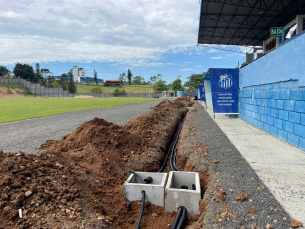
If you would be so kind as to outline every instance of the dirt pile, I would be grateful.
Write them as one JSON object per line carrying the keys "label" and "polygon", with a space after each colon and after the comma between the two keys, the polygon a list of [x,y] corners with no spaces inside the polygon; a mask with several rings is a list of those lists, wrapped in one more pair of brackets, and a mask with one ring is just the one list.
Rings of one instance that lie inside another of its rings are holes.
{"label": "dirt pile", "polygon": [[18,88],[3,87],[0,86],[0,99],[15,98],[19,98],[34,97],[28,93],[28,89]]}
{"label": "dirt pile", "polygon": [[190,107],[194,104],[193,103],[190,99],[189,97],[185,96],[180,98],[177,98],[175,101],[176,104],[180,104],[186,107]]}
{"label": "dirt pile", "polygon": [[[38,147],[44,150],[40,155],[33,155],[0,153],[0,228],[57,228],[133,228],[138,218],[141,205],[137,202],[129,202],[123,196],[123,184],[129,174],[126,169],[132,169],[140,171],[157,171],[162,163],[167,148],[176,126],[188,110],[180,104],[165,101],[163,105],[155,107],[149,112],[124,126],[118,126],[101,119],[96,118],[83,124],[76,130],[59,141],[49,140]],[[154,206],[147,203],[141,226],[148,228],[165,228],[174,221],[175,214],[165,214],[163,208]],[[21,208],[22,218],[18,215]]]}

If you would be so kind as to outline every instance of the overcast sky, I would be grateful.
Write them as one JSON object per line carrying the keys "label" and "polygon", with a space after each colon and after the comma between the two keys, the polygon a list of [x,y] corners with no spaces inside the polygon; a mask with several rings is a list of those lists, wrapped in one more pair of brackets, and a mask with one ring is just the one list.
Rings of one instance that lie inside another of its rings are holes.
{"label": "overcast sky", "polygon": [[198,0],[149,0],[101,0],[97,1],[89,0],[84,1],[68,0],[1,0],[0,15],[0,65],[8,66],[12,70],[16,62],[26,63],[34,65],[39,62],[42,67],[47,68],[57,76],[70,70],[74,64],[86,68],[88,77],[93,75],[93,69],[97,70],[99,78],[107,79],[118,78],[119,73],[125,72],[129,67],[135,75],[141,75],[148,80],[150,75],[162,74],[164,79],[170,82],[181,74],[184,79],[192,73],[199,73],[205,71],[210,67],[236,67],[238,61],[243,62],[245,58],[243,55],[197,47],[199,4]]}

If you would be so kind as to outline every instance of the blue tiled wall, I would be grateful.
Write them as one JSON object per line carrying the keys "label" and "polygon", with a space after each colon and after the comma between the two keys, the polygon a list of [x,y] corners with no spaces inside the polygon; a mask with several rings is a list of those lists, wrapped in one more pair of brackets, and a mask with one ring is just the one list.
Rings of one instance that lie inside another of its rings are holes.
{"label": "blue tiled wall", "polygon": [[305,88],[299,88],[297,79],[285,82],[265,84],[266,85],[243,87],[239,94],[239,108],[240,118],[265,131],[304,150],[305,150]]}
{"label": "blue tiled wall", "polygon": [[[305,86],[305,54],[305,33],[294,39],[290,42],[267,54],[248,65],[240,69],[240,88],[247,87],[253,85],[259,85],[272,83],[281,81],[285,81],[291,79],[298,79],[299,86]],[[278,92],[276,99],[288,96],[287,92],[288,93],[292,93],[294,99],[300,95],[292,91],[288,92],[282,91],[282,93]]]}

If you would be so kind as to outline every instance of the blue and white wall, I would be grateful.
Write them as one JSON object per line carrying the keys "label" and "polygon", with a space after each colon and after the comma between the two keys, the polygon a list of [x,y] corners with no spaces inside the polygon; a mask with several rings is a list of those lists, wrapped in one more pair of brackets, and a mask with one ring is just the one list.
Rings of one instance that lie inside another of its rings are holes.
{"label": "blue and white wall", "polygon": [[239,106],[240,118],[264,130],[269,133],[286,141],[304,150],[305,150],[305,33],[290,42],[246,66],[240,69],[240,83]]}

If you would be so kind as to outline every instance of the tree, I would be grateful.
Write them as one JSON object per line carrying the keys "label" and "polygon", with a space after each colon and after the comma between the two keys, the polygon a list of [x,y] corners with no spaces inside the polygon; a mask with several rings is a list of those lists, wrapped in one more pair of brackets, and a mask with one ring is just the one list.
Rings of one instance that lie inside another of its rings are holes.
{"label": "tree", "polygon": [[182,82],[179,76],[178,77],[172,84],[172,90],[175,91],[181,91],[183,89],[182,86]]}
{"label": "tree", "polygon": [[60,86],[64,89],[62,90],[67,90],[67,82],[68,82],[67,78],[67,74],[65,73],[64,72],[61,76],[60,80],[59,81]]}
{"label": "tree", "polygon": [[32,82],[34,78],[34,72],[33,67],[27,64],[17,63],[19,62],[17,62],[14,67],[13,72],[16,77],[21,77],[23,79],[28,80]]}
{"label": "tree", "polygon": [[43,68],[40,70],[40,74],[45,78],[47,77],[47,74],[53,74],[48,70],[50,69],[43,69]]}
{"label": "tree", "polygon": [[152,76],[150,77],[150,81],[153,85],[157,82],[161,80],[162,80],[162,76],[163,75],[159,74],[156,76]]}
{"label": "tree", "polygon": [[35,68],[36,66],[36,72],[34,72],[38,75],[40,75],[40,64],[38,63],[37,62]]}
{"label": "tree", "polygon": [[135,76],[133,79],[132,84],[137,85],[141,85],[145,84],[145,79],[143,77],[139,76]]}
{"label": "tree", "polygon": [[190,89],[197,89],[199,85],[203,83],[203,79],[206,74],[204,71],[202,74],[193,74],[190,76],[186,78],[190,80],[188,81],[183,85],[186,87],[190,87]]}
{"label": "tree", "polygon": [[131,85],[132,76],[133,76],[130,70],[128,68],[128,71],[127,76],[129,85]]}
{"label": "tree", "polygon": [[73,76],[73,69],[70,69],[68,73],[66,74],[72,76]]}
{"label": "tree", "polygon": [[48,87],[53,87],[53,83],[55,79],[53,76],[49,76],[47,77],[47,81],[48,85],[47,83]]}
{"label": "tree", "polygon": [[124,73],[120,74],[120,75],[119,79],[123,81],[126,81],[126,75],[127,74]]}
{"label": "tree", "polygon": [[119,89],[121,88],[116,87],[113,92],[113,95],[125,95],[126,93],[127,92],[123,89]]}
{"label": "tree", "polygon": [[153,87],[153,88],[155,92],[158,91],[167,91],[168,89],[167,84],[166,86],[166,81],[158,80],[160,81],[156,82],[154,86]]}
{"label": "tree", "polygon": [[77,92],[77,88],[74,83],[73,78],[74,77],[71,77],[69,78],[68,91],[73,94]]}
{"label": "tree", "polygon": [[95,87],[91,89],[90,92],[90,93],[95,94],[102,94],[102,88],[100,87]]}
{"label": "tree", "polygon": [[98,84],[98,82],[97,73],[94,69],[94,80],[96,84],[97,86]]}
{"label": "tree", "polygon": [[59,88],[60,86],[59,82],[56,80],[54,80],[52,84],[52,87],[55,88]]}
{"label": "tree", "polygon": [[65,74],[64,72],[61,76],[60,81],[67,83],[68,81],[66,72]]}
{"label": "tree", "polygon": [[0,76],[10,75],[8,74],[10,74],[10,70],[4,66],[0,66]]}
{"label": "tree", "polygon": [[41,77],[40,64],[38,63],[36,63],[35,68],[35,72],[34,77],[31,81],[35,83],[38,83],[40,79],[42,76]]}
{"label": "tree", "polygon": [[46,79],[43,77],[41,77],[38,82],[41,86],[47,86],[47,79]]}

